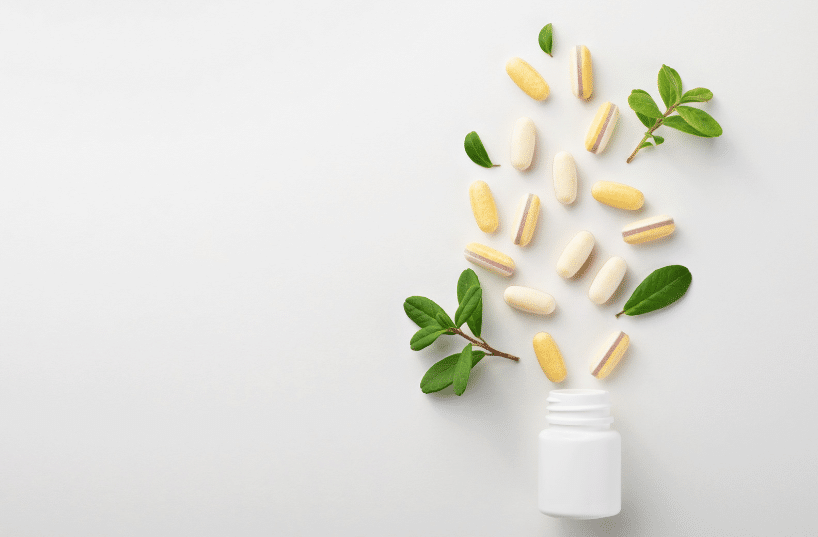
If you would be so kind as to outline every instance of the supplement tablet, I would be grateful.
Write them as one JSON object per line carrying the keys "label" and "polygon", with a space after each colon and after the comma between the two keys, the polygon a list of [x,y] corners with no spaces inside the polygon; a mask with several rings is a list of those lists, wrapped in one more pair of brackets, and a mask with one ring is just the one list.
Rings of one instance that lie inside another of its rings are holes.
{"label": "supplement tablet", "polygon": [[553,338],[549,333],[541,332],[534,336],[533,341],[534,350],[540,365],[547,378],[551,381],[557,383],[561,382],[567,377],[567,372],[563,358],[560,351]]}
{"label": "supplement tablet", "polygon": [[629,345],[629,336],[623,332],[619,331],[614,333],[606,340],[595,358],[590,365],[590,371],[593,376],[599,379],[607,377],[619,362],[627,349]]}
{"label": "supplement tablet", "polygon": [[547,98],[550,92],[549,86],[538,72],[530,65],[522,59],[516,57],[509,60],[506,65],[506,70],[511,79],[527,94],[537,101],[541,101]]}
{"label": "supplement tablet", "polygon": [[522,117],[517,120],[514,127],[511,144],[511,162],[513,167],[520,171],[527,169],[531,163],[535,147],[535,139],[536,131],[534,123],[530,118]]}
{"label": "supplement tablet", "polygon": [[511,257],[487,246],[477,243],[469,243],[466,247],[464,253],[466,259],[471,262],[479,266],[502,276],[508,277],[512,275],[515,269],[515,264]]}
{"label": "supplement tablet", "polygon": [[539,290],[531,288],[519,286],[509,286],[504,293],[504,300],[508,305],[524,312],[542,315],[552,314],[555,309],[556,305],[555,299],[549,294]]}
{"label": "supplement tablet", "polygon": [[594,118],[585,139],[585,148],[590,152],[597,154],[603,152],[610,139],[617,122],[619,115],[618,107],[609,101],[601,105]]}
{"label": "supplement tablet", "polygon": [[593,71],[591,57],[590,53],[587,47],[583,45],[579,45],[571,48],[569,59],[569,67],[570,71],[572,92],[575,96],[584,100],[590,99],[593,91]]}
{"label": "supplement tablet", "polygon": [[625,260],[620,257],[613,256],[609,259],[598,272],[592,283],[588,293],[590,300],[595,303],[601,305],[608,301],[620,285],[624,277],[627,267]]}
{"label": "supplement tablet", "polygon": [[558,274],[565,279],[573,277],[585,263],[592,252],[595,242],[594,236],[589,231],[579,231],[572,239],[563,251],[557,263],[556,269]]}
{"label": "supplement tablet", "polygon": [[575,201],[577,193],[577,172],[575,162],[571,154],[563,150],[555,155],[553,163],[553,177],[555,196],[560,203],[568,205]]}
{"label": "supplement tablet", "polygon": [[638,210],[644,205],[644,195],[638,189],[622,184],[609,181],[599,181],[592,186],[592,196],[598,201],[609,206],[621,209],[630,210]]}
{"label": "supplement tablet", "polygon": [[627,243],[632,244],[639,244],[655,240],[669,235],[673,233],[675,229],[675,224],[673,218],[667,215],[661,215],[637,221],[624,227],[622,231],[623,240]]}
{"label": "supplement tablet", "polygon": [[486,233],[493,233],[497,228],[499,224],[499,220],[496,205],[492,194],[488,184],[483,181],[475,181],[470,185],[469,192],[471,206],[474,216],[479,228]]}
{"label": "supplement tablet", "polygon": [[525,246],[531,241],[537,224],[540,207],[540,201],[539,197],[533,194],[527,194],[523,196],[518,204],[513,221],[511,238],[513,243],[520,246]]}

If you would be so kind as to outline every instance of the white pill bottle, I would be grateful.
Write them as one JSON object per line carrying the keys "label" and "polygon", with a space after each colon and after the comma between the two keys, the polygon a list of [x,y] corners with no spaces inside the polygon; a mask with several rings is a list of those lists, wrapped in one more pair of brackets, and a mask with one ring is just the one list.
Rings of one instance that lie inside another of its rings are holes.
{"label": "white pill bottle", "polygon": [[539,448],[538,503],[540,511],[550,516],[574,519],[592,519],[617,515],[621,509],[621,438],[618,432],[610,428],[613,421],[610,411],[609,395],[607,391],[588,389],[564,389],[551,391],[547,399],[549,412],[546,418],[549,426],[539,434]]}

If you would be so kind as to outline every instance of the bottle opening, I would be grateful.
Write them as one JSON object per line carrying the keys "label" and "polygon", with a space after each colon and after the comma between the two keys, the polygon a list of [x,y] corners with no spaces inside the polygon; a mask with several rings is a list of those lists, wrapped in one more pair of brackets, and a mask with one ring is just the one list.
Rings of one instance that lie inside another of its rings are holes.
{"label": "bottle opening", "polygon": [[610,403],[609,394],[606,390],[584,389],[565,389],[551,391],[547,399],[548,404],[547,408],[548,412],[547,419],[548,423],[556,425],[567,425],[597,427],[607,427],[613,422],[613,418],[610,414]]}

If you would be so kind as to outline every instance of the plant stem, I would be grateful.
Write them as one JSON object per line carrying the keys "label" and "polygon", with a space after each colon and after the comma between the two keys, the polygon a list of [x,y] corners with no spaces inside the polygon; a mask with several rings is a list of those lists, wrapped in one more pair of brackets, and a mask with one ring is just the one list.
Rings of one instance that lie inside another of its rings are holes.
{"label": "plant stem", "polygon": [[629,163],[633,160],[640,149],[642,145],[652,133],[662,125],[663,119],[667,117],[674,111],[676,107],[680,103],[676,103],[670,107],[662,117],[657,119],[652,128],[646,132],[644,137],[642,139],[637,145],[635,150],[633,152],[629,157],[626,162]]}
{"label": "plant stem", "polygon": [[460,335],[475,345],[489,351],[488,356],[497,356],[507,358],[515,361],[519,361],[518,357],[497,350],[488,345],[481,337],[479,340],[468,335],[458,328],[452,328],[454,334]]}

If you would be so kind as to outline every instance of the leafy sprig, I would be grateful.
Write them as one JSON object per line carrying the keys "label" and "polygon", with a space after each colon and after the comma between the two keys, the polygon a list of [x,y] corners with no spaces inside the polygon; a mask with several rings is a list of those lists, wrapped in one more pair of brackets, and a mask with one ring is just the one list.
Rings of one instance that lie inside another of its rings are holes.
{"label": "leafy sprig", "polygon": [[[518,361],[518,357],[494,349],[481,337],[482,323],[482,290],[476,272],[467,268],[460,276],[457,285],[458,307],[453,320],[438,304],[426,297],[414,296],[407,298],[404,303],[404,310],[407,316],[421,328],[410,339],[410,348],[416,351],[427,347],[443,335],[459,335],[469,342],[460,353],[451,355],[434,364],[426,373],[420,383],[421,390],[425,393],[432,393],[453,385],[455,395],[462,395],[467,387],[471,369],[485,356],[498,356]],[[469,335],[462,330],[465,323],[474,336]],[[479,347],[485,350],[474,350],[473,346]]]}
{"label": "leafy sprig", "polygon": [[[683,93],[682,82],[679,73],[664,64],[658,74],[658,87],[661,99],[667,110],[662,113],[654,100],[645,90],[634,89],[628,99],[629,104],[642,124],[649,129],[627,160],[629,164],[641,149],[665,142],[663,137],[653,134],[660,126],[664,125],[692,135],[703,137],[719,137],[722,133],[722,128],[708,113],[701,109],[683,105],[689,103],[706,102],[713,98],[713,93],[705,88],[695,88]],[[675,111],[677,115],[672,115]]]}

